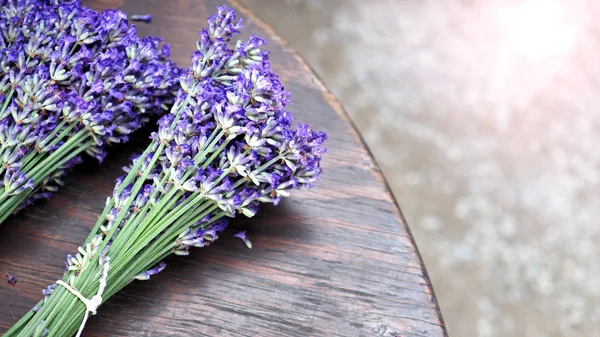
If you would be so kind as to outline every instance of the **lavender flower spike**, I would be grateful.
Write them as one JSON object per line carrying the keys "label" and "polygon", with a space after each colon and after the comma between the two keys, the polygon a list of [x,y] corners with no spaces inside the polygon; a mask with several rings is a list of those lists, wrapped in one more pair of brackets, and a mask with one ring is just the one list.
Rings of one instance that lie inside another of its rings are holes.
{"label": "lavender flower spike", "polygon": [[128,141],[130,134],[146,123],[149,116],[162,114],[174,101],[180,70],[168,58],[169,46],[160,46],[161,40],[153,37],[139,38],[134,27],[128,25],[126,15],[120,11],[110,10],[98,13],[81,5],[79,1],[15,0],[0,0],[0,136],[0,223],[13,213],[31,204],[37,199],[46,198],[63,184],[63,178],[73,166],[81,162],[81,156],[86,153],[102,161],[106,154],[107,145]]}
{"label": "lavender flower spike", "polygon": [[[81,291],[83,297],[89,298],[103,290],[102,301],[106,300],[134,280],[146,280],[166,267],[161,262],[170,254],[187,256],[192,247],[206,247],[216,241],[230,219],[238,215],[252,217],[257,213],[261,203],[277,203],[294,189],[311,187],[319,178],[326,134],[309,128],[306,124],[294,125],[291,113],[286,110],[290,97],[269,63],[268,53],[260,49],[265,41],[257,37],[230,45],[231,38],[243,28],[232,9],[219,6],[217,14],[208,19],[208,28],[200,32],[196,50],[192,55],[192,67],[180,76],[178,93],[170,112],[158,121],[158,130],[152,134],[150,143],[143,153],[133,158],[123,177],[118,179],[111,197],[107,200],[105,208],[84,244],[72,258],[61,282]],[[30,313],[6,333],[5,337],[31,336],[42,321],[51,336],[71,336],[83,320],[81,308],[67,307],[65,287],[57,287],[45,302],[39,302],[40,310],[36,313]],[[110,270],[106,271],[106,288],[101,288],[98,281],[103,259],[111,260]],[[236,234],[250,248],[251,244],[243,232]],[[51,305],[52,310],[43,310]]]}

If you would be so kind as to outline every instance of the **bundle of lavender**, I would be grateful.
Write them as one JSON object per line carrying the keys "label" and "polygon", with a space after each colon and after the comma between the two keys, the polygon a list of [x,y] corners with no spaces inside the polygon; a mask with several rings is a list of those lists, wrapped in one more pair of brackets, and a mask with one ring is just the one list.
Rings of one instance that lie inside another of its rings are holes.
{"label": "bundle of lavender", "polygon": [[127,141],[130,133],[139,128],[148,120],[148,116],[165,110],[174,102],[180,70],[169,59],[169,46],[161,46],[158,38],[137,38],[135,26],[129,26],[125,13],[109,9],[100,14],[83,6],[77,1],[66,1],[59,4],[41,0],[0,0],[0,224],[10,215],[39,198],[46,198],[62,184],[62,180],[68,169],[81,161],[81,154],[87,153],[102,161],[106,154],[106,145]]}
{"label": "bundle of lavender", "polygon": [[67,257],[67,269],[62,279],[45,290],[45,298],[7,332],[4,336],[69,336],[82,331],[89,314],[95,314],[99,305],[134,280],[146,280],[166,267],[162,260],[170,254],[189,255],[189,247],[204,247],[213,242],[226,225],[226,219],[240,213],[251,218],[256,213],[261,202],[277,204],[291,189],[310,186],[319,176],[325,133],[312,131],[303,123],[292,129],[292,115],[283,109],[290,98],[270,66],[267,53],[259,48],[266,42],[256,36],[243,43],[239,41],[232,50],[227,47],[231,37],[243,27],[233,11],[222,7],[215,16],[209,18],[209,27],[201,32],[191,69],[180,78],[180,90],[171,112],[158,122],[158,131],[151,136],[151,143],[126,169],[127,175],[117,180],[113,195],[107,199],[106,206],[94,228],[76,255]]}

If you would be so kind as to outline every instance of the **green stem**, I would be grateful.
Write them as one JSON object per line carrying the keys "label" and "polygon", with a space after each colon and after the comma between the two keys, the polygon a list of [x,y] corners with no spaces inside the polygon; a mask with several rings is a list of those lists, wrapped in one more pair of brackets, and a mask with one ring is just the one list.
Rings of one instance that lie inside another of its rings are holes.
{"label": "green stem", "polygon": [[14,88],[11,87],[8,93],[0,111],[0,115],[4,114],[8,105],[10,102],[15,91]]}
{"label": "green stem", "polygon": [[[151,152],[150,149],[153,148],[154,140],[146,149],[138,159],[132,168],[129,174],[127,174],[119,188],[117,189],[117,193],[121,193],[128,184],[130,184],[137,175],[137,171],[138,171],[148,155]],[[102,213],[85,241],[85,243],[89,242],[98,232],[102,224],[106,221],[106,217],[114,205],[114,198],[109,198],[107,203]]]}
{"label": "green stem", "polygon": [[[136,181],[131,191],[131,195],[137,195],[146,179],[163,150],[164,146],[165,145],[161,144],[152,158],[149,164],[142,174]],[[81,273],[80,277],[77,277],[78,290],[91,280],[97,279],[93,276],[89,275],[94,268],[87,268]],[[128,210],[132,203],[134,198],[128,198],[122,209],[118,214],[115,220],[115,224],[120,224],[123,219],[127,214],[126,210]],[[119,225],[115,225],[106,236],[98,250],[101,253],[109,243],[111,238],[113,237],[116,231],[120,229]],[[96,254],[90,261],[90,265],[97,265],[100,254]],[[133,177],[137,176],[137,172],[132,170],[127,176],[133,179]],[[118,240],[118,236],[117,238],[114,240]]]}
{"label": "green stem", "polygon": [[[152,245],[148,247],[130,263],[124,271],[116,271],[114,275],[118,275],[117,279],[110,282],[107,288],[108,295],[113,291],[117,291],[134,279],[137,274],[154,266],[164,258],[163,255],[166,252],[172,253],[173,246],[180,233],[186,228],[185,223],[181,222],[170,226],[169,229],[159,236]],[[196,214],[199,220],[217,209],[217,205],[214,205],[203,212]],[[224,211],[221,214],[216,216],[204,225],[203,227],[208,225],[224,216]]]}

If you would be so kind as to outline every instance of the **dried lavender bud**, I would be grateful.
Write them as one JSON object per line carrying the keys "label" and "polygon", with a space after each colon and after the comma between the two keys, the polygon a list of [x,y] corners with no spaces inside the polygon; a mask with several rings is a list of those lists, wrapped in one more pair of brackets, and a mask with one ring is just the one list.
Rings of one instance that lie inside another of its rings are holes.
{"label": "dried lavender bud", "polygon": [[130,16],[130,20],[135,21],[139,21],[147,23],[150,23],[152,19],[152,15],[148,14],[135,14]]}
{"label": "dried lavender bud", "polygon": [[14,286],[17,282],[17,278],[16,277],[11,275],[7,273],[5,273],[7,277],[8,283]]}
{"label": "dried lavender bud", "polygon": [[81,154],[86,153],[102,161],[106,154],[106,145],[128,141],[129,135],[148,121],[148,116],[160,114],[174,102],[180,70],[168,59],[169,47],[161,45],[161,39],[153,37],[138,38],[134,26],[128,26],[126,14],[116,10],[109,10],[99,13],[82,6],[79,1],[11,0],[0,0],[0,131],[0,223],[13,213],[41,198],[46,198],[63,184],[63,178],[73,166],[81,162]]}
{"label": "dried lavender bud", "polygon": [[247,247],[249,249],[253,248],[252,247],[252,243],[248,238],[246,235],[246,231],[240,231],[233,236],[240,239],[241,239]]}
{"label": "dried lavender bud", "polygon": [[140,280],[146,280],[150,279],[151,276],[157,274],[162,271],[166,267],[166,263],[162,262],[160,262],[156,267],[152,268],[141,273],[134,277],[135,279]]}

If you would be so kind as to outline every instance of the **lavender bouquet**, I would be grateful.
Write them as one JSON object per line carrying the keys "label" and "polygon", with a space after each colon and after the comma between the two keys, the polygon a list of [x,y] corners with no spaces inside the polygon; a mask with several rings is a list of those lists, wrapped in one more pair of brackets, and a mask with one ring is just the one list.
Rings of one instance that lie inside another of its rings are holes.
{"label": "lavender bouquet", "polygon": [[117,180],[112,197],[108,198],[103,212],[87,239],[76,255],[67,257],[67,269],[62,279],[44,290],[45,298],[7,332],[4,336],[70,336],[82,331],[89,314],[93,315],[103,302],[134,280],[146,280],[166,267],[162,260],[170,254],[189,255],[189,247],[204,247],[215,241],[229,219],[239,213],[249,217],[256,213],[261,202],[277,204],[292,189],[309,186],[320,176],[325,133],[313,131],[303,123],[292,129],[292,115],[284,109],[290,98],[268,63],[268,54],[259,48],[266,42],[258,37],[251,37],[246,43],[238,42],[232,50],[228,46],[231,36],[242,28],[241,20],[237,20],[232,10],[221,7],[216,15],[208,19],[209,27],[201,32],[196,51],[192,56],[192,67],[180,79],[180,89],[171,112],[158,121],[158,131],[152,135],[150,144],[143,153],[132,160],[125,176]]}
{"label": "lavender bouquet", "polygon": [[127,142],[129,134],[148,121],[148,116],[164,111],[174,102],[180,70],[168,60],[169,47],[160,45],[161,40],[153,37],[137,38],[135,26],[129,26],[125,13],[109,9],[100,14],[83,6],[77,1],[65,1],[59,4],[41,0],[0,0],[0,224],[10,215],[39,198],[46,198],[62,184],[62,180],[69,168],[81,161],[81,154],[87,153],[102,161],[106,154],[106,146],[114,143]]}

